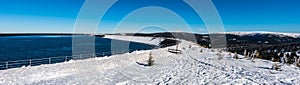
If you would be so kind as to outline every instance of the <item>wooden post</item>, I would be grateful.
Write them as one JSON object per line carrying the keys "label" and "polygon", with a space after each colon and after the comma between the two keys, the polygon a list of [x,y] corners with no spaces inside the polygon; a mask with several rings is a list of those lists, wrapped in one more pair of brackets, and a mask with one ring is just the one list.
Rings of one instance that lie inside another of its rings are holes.
{"label": "wooden post", "polygon": [[32,60],[29,60],[29,64],[31,65],[28,66],[32,66]]}
{"label": "wooden post", "polygon": [[176,40],[176,52],[178,49],[178,42]]}
{"label": "wooden post", "polygon": [[6,67],[8,70],[8,62],[6,62]]}
{"label": "wooden post", "polygon": [[49,64],[51,64],[51,58],[49,58]]}

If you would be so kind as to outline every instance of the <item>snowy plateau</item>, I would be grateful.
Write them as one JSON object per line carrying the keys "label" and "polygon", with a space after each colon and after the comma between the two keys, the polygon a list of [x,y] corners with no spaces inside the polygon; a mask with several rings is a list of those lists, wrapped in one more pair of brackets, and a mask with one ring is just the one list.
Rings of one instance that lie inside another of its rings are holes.
{"label": "snowy plateau", "polygon": [[[265,84],[270,85],[277,84],[300,84],[300,68],[292,65],[281,64],[281,70],[277,71],[271,69],[275,62],[272,62],[267,60],[255,59],[254,62],[247,58],[241,55],[238,55],[238,59],[231,57],[235,54],[224,51],[222,52],[218,49],[212,49],[204,48],[194,43],[184,40],[180,40],[179,48],[182,52],[182,54],[175,54],[168,52],[168,49],[173,49],[177,46],[171,46],[171,47],[148,50],[143,50],[122,54],[104,57],[86,59],[84,60],[72,60],[67,62],[61,63],[19,68],[15,68],[6,70],[0,70],[0,85],[38,84],[49,85],[115,85],[113,84],[122,85],[130,84],[128,85],[154,84],[163,85],[167,84],[174,85],[180,85],[187,84],[191,85],[216,84],[252,84],[250,85]],[[129,40],[137,42],[156,45],[159,43],[159,39],[154,39],[151,37],[141,37],[110,35],[105,37],[106,38],[125,40]],[[154,66],[145,66],[137,64],[137,62],[147,62],[150,52],[154,62]]]}

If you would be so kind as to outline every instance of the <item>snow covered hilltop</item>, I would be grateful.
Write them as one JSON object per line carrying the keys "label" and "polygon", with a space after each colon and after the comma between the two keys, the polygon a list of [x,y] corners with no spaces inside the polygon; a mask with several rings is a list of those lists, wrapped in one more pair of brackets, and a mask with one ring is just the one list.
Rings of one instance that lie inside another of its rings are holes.
{"label": "snow covered hilltop", "polygon": [[[168,52],[168,49],[174,49],[176,46],[169,47],[150,50],[143,50],[125,54],[115,55],[107,57],[93,58],[82,60],[76,60],[63,63],[44,65],[32,67],[17,68],[5,70],[0,70],[0,85],[15,84],[77,84],[81,85],[100,84],[161,84],[197,84],[195,85],[204,84],[300,84],[300,68],[291,65],[281,64],[281,71],[272,70],[273,62],[267,60],[255,59],[253,63],[248,58],[244,58],[244,56],[238,55],[238,59],[232,58],[235,54],[223,51],[219,49],[212,49],[204,48],[195,43],[189,41],[181,40],[181,42],[178,47],[183,52],[180,54],[176,54]],[[114,35],[110,35],[105,38],[122,39],[151,44],[158,44],[159,39],[153,40],[152,37],[141,37]],[[154,61],[154,66],[144,66],[137,63],[146,63],[151,53]]]}
{"label": "snow covered hilltop", "polygon": [[276,32],[272,32],[258,31],[254,31],[252,32],[227,32],[224,34],[230,34],[243,36],[250,35],[251,36],[252,34],[252,36],[260,34],[262,35],[263,34],[267,34],[278,35],[282,37],[288,36],[291,37],[296,38],[300,38],[300,34],[298,33],[286,33]]}

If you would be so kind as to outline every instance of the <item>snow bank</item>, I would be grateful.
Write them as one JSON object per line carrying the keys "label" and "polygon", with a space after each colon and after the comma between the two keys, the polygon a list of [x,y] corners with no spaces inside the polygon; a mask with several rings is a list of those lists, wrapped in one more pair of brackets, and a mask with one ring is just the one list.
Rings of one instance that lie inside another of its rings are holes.
{"label": "snow bank", "polygon": [[[15,84],[68,84],[66,85],[75,84],[110,84],[158,84],[177,84],[181,85],[184,84],[198,85],[205,84],[279,84],[300,84],[300,68],[287,65],[282,65],[282,71],[276,71],[271,69],[273,62],[257,59],[253,62],[250,60],[239,55],[240,60],[232,58],[233,53],[224,52],[220,53],[215,49],[209,49],[200,47],[194,43],[182,40],[182,41],[179,45],[179,49],[182,50],[182,54],[174,54],[167,51],[170,48],[175,48],[175,46],[165,48],[141,51],[137,51],[130,53],[123,54],[102,58],[94,58],[83,60],[75,60],[70,62],[22,68],[17,68],[0,71],[0,85]],[[154,62],[154,66],[149,67],[137,64],[147,62],[150,53],[152,54]],[[132,39],[143,43],[149,43],[150,38],[145,38],[144,40],[143,41],[141,37]],[[132,38],[128,36],[119,36],[113,38],[130,39]]]}
{"label": "snow bank", "polygon": [[161,40],[162,42],[163,40],[163,38],[157,38],[149,37],[145,37],[131,36],[116,35],[105,35],[104,39],[105,38],[113,39],[117,40],[120,40],[129,41],[142,43],[154,45],[158,46]]}

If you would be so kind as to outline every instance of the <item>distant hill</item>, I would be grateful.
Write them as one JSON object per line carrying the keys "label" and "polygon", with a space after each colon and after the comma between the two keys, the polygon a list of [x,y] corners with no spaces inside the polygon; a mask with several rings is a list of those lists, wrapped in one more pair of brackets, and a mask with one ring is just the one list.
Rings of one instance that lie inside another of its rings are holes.
{"label": "distant hill", "polygon": [[235,32],[227,33],[209,34],[197,34],[193,33],[177,32],[164,32],[162,33],[147,33],[149,34],[141,33],[134,33],[136,34],[130,33],[124,33],[123,35],[141,36],[156,37],[176,38],[177,38],[195,42],[199,44],[208,46],[211,42],[210,40],[210,36],[215,35],[226,35],[226,40],[230,47],[230,44],[271,44],[278,44],[295,43],[299,43],[300,41],[300,34],[284,33],[266,32]]}

